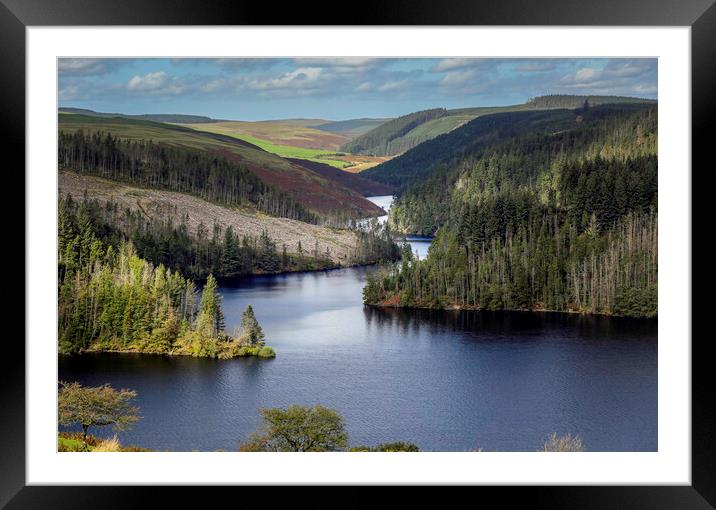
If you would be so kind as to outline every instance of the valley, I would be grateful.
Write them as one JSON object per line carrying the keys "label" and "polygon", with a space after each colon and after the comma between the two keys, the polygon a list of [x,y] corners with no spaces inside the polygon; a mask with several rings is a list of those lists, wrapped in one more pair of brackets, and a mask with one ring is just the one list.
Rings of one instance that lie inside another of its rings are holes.
{"label": "valley", "polygon": [[[60,106],[57,113],[57,279],[50,283],[57,294],[58,448],[63,451],[344,451],[654,451],[658,449],[658,106],[655,92],[656,59],[312,58],[296,58],[60,60]],[[77,398],[99,398],[87,406],[104,413],[107,400],[125,398],[138,406],[124,406],[125,417],[91,420],[74,412]],[[330,427],[332,439],[306,439]],[[125,423],[109,441],[110,424]]]}

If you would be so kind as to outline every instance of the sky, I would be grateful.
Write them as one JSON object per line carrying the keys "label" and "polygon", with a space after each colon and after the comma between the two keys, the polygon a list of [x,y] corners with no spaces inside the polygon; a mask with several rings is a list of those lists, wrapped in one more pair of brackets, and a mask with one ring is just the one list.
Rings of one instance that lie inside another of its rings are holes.
{"label": "sky", "polygon": [[201,115],[228,120],[262,120],[296,118],[339,120],[358,118],[387,118],[436,107],[453,108],[518,104],[536,96],[549,94],[622,95],[656,99],[657,95],[657,59],[603,58],[599,59],[497,58],[388,58],[346,57],[342,58],[269,58],[174,59],[166,58],[119,59],[67,58],[58,60],[59,106],[129,114],[156,113],[175,113]]}

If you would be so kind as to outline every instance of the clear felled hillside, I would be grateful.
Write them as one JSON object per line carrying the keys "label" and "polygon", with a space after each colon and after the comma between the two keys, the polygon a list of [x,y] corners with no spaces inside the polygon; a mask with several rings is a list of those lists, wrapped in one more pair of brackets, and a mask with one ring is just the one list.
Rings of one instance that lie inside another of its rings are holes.
{"label": "clear felled hillside", "polygon": [[205,154],[226,160],[243,168],[257,176],[262,182],[290,196],[296,203],[310,211],[328,217],[339,215],[343,217],[363,217],[380,215],[383,211],[356,192],[346,188],[339,182],[318,174],[305,167],[263,150],[257,146],[234,137],[222,134],[202,132],[186,127],[169,124],[117,117],[109,118],[76,114],[59,114],[59,130],[68,134],[81,130],[85,133],[109,133],[122,140],[159,144],[199,151]]}
{"label": "clear felled hillside", "polygon": [[185,193],[147,189],[68,171],[61,171],[59,175],[59,191],[62,196],[71,195],[77,201],[81,201],[86,194],[104,205],[108,202],[118,204],[120,212],[127,210],[141,213],[149,221],[166,221],[172,218],[174,225],[184,224],[191,235],[199,231],[202,224],[208,235],[214,224],[218,223],[224,229],[231,227],[236,235],[257,238],[265,231],[280,248],[285,245],[289,254],[309,253],[317,248],[320,255],[327,254],[334,263],[345,265],[351,263],[357,244],[356,234],[350,231],[328,228],[299,221],[271,216],[247,207],[229,207],[211,202]]}

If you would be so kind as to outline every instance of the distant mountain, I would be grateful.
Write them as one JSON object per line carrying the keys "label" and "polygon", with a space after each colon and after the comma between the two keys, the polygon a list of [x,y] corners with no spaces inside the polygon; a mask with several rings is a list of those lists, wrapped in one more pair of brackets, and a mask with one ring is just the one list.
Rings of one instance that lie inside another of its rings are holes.
{"label": "distant mountain", "polygon": [[476,118],[496,113],[532,110],[545,110],[563,108],[571,109],[582,107],[586,99],[593,106],[608,104],[645,103],[657,103],[653,100],[631,97],[615,96],[546,95],[533,98],[524,104],[490,107],[479,107],[452,109],[437,109],[415,112],[389,121],[343,145],[341,151],[380,156],[394,156],[403,153],[424,142],[451,131]]}
{"label": "distant mountain", "polygon": [[378,127],[388,121],[393,120],[388,118],[379,119],[365,118],[354,119],[339,121],[329,121],[325,123],[311,126],[320,130],[340,134],[346,136],[351,139],[355,138],[365,133]]}
{"label": "distant mountain", "polygon": [[141,114],[135,115],[116,113],[97,112],[92,110],[86,109],[66,107],[61,107],[58,112],[72,114],[80,114],[88,116],[101,117],[116,117],[145,120],[158,122],[175,123],[211,123],[220,121],[204,116],[177,114]]}

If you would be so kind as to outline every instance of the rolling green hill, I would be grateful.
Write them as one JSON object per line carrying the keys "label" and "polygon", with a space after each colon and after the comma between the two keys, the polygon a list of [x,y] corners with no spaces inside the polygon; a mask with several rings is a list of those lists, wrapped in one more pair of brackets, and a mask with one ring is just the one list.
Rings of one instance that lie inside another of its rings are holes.
{"label": "rolling green hill", "polygon": [[[257,123],[229,122],[222,122],[209,125],[205,124],[186,124],[185,126],[209,133],[223,134],[249,143],[271,153],[286,158],[298,158],[327,164],[339,168],[344,168],[350,166],[350,162],[338,158],[344,154],[335,151],[306,147],[292,144],[311,144],[311,140],[315,140],[315,145],[321,145],[321,142],[311,138],[312,130],[298,126],[291,130],[291,135],[281,137],[277,135],[278,130],[285,130],[285,126],[277,127],[272,132],[270,128],[264,128],[258,132],[266,138],[260,138],[247,133],[257,131],[256,128],[243,128],[244,125]],[[278,140],[283,140],[287,143],[277,143],[269,139]]]}
{"label": "rolling green hill", "polygon": [[452,160],[478,150],[499,140],[530,130],[555,130],[564,129],[574,122],[575,116],[571,110],[553,110],[547,111],[506,112],[479,117],[448,133],[442,134],[417,146],[397,157],[361,173],[362,176],[402,188],[427,175],[439,165],[448,163]]}
{"label": "rolling green hill", "polygon": [[197,131],[187,127],[122,117],[111,118],[60,113],[58,119],[60,131],[71,132],[82,130],[86,132],[105,132],[126,140],[145,141],[149,140],[170,146],[196,149],[238,163],[255,174],[264,182],[291,195],[299,204],[322,215],[356,217],[379,215],[381,210],[358,193],[346,188],[339,182],[332,180],[274,154],[265,151],[253,144],[227,135]]}
{"label": "rolling green hill", "polygon": [[380,156],[396,156],[426,141],[453,130],[475,118],[496,113],[532,110],[543,110],[564,108],[571,109],[581,107],[587,99],[591,106],[607,104],[646,103],[653,104],[653,100],[630,97],[613,96],[548,95],[534,98],[523,104],[503,106],[461,108],[448,110],[438,109],[412,113],[385,123],[343,145],[341,149],[349,152],[369,154]]}
{"label": "rolling green hill", "polygon": [[383,156],[396,154],[401,152],[400,147],[393,147],[393,141],[403,137],[412,130],[424,123],[447,115],[447,110],[440,108],[415,112],[389,121],[343,145],[341,149],[346,152],[369,154]]}
{"label": "rolling green hill", "polygon": [[346,136],[317,129],[312,126],[314,122],[327,122],[320,120],[289,120],[257,121],[253,122],[241,121],[220,121],[209,123],[194,124],[190,123],[182,125],[204,131],[223,134],[248,140],[259,145],[264,145],[265,150],[284,156],[299,157],[311,157],[307,154],[301,155],[294,152],[301,149],[307,152],[312,151],[316,154],[335,153],[341,145],[349,140]]}

